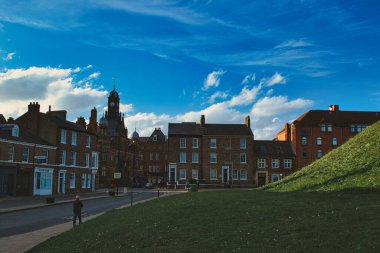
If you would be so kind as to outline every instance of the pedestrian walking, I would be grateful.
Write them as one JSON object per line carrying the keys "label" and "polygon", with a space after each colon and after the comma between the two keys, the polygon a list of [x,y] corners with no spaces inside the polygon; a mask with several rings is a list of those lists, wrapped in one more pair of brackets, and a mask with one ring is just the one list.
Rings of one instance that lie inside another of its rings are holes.
{"label": "pedestrian walking", "polygon": [[78,216],[79,224],[81,224],[81,210],[83,206],[83,203],[80,201],[79,196],[80,195],[76,195],[76,198],[74,202],[73,203],[73,227],[77,226],[76,225],[76,219]]}

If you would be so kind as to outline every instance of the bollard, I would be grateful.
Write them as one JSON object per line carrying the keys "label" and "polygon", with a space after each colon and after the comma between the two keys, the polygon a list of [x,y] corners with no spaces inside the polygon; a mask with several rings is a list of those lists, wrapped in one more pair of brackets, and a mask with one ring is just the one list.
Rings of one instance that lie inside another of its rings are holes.
{"label": "bollard", "polygon": [[161,191],[157,190],[157,195],[158,199],[160,196],[160,192]]}

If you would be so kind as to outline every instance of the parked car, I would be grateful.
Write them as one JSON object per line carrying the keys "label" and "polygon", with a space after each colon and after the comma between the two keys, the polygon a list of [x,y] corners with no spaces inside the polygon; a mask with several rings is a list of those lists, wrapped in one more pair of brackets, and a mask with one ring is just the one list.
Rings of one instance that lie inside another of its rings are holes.
{"label": "parked car", "polygon": [[149,189],[153,189],[153,183],[149,182],[148,181],[145,185],[145,188]]}

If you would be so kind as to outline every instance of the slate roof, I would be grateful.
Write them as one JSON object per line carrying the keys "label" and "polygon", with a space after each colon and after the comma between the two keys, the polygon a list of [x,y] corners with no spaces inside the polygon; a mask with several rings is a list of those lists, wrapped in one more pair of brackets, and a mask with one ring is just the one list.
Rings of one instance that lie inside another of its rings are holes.
{"label": "slate roof", "polygon": [[19,128],[19,137],[12,136],[12,128],[0,128],[0,138],[3,139],[21,142],[50,146],[54,147],[54,145],[34,135],[26,129],[21,127],[18,124]]}
{"label": "slate roof", "polygon": [[201,125],[194,122],[185,122],[181,123],[169,123],[169,127],[168,134],[169,136],[173,136],[177,135],[179,136],[188,135],[192,136],[213,135],[248,135],[252,136],[253,134],[251,129],[244,124],[206,124],[202,128]]}
{"label": "slate roof", "polygon": [[254,154],[260,156],[295,156],[290,142],[286,141],[281,141],[261,140],[255,140],[253,144],[254,148]]}
{"label": "slate roof", "polygon": [[347,126],[351,124],[372,124],[379,120],[380,120],[380,112],[356,111],[340,111],[318,110],[310,110],[302,115],[293,122],[297,126],[316,126],[322,123],[331,123],[335,126]]}

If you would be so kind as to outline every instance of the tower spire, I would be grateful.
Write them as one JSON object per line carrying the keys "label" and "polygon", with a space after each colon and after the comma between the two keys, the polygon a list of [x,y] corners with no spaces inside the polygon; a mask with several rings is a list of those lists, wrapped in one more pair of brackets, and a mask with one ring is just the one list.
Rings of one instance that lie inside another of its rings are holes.
{"label": "tower spire", "polygon": [[115,86],[116,88],[115,84],[117,77],[115,76],[112,77],[114,85],[113,91],[116,91],[116,89]]}

